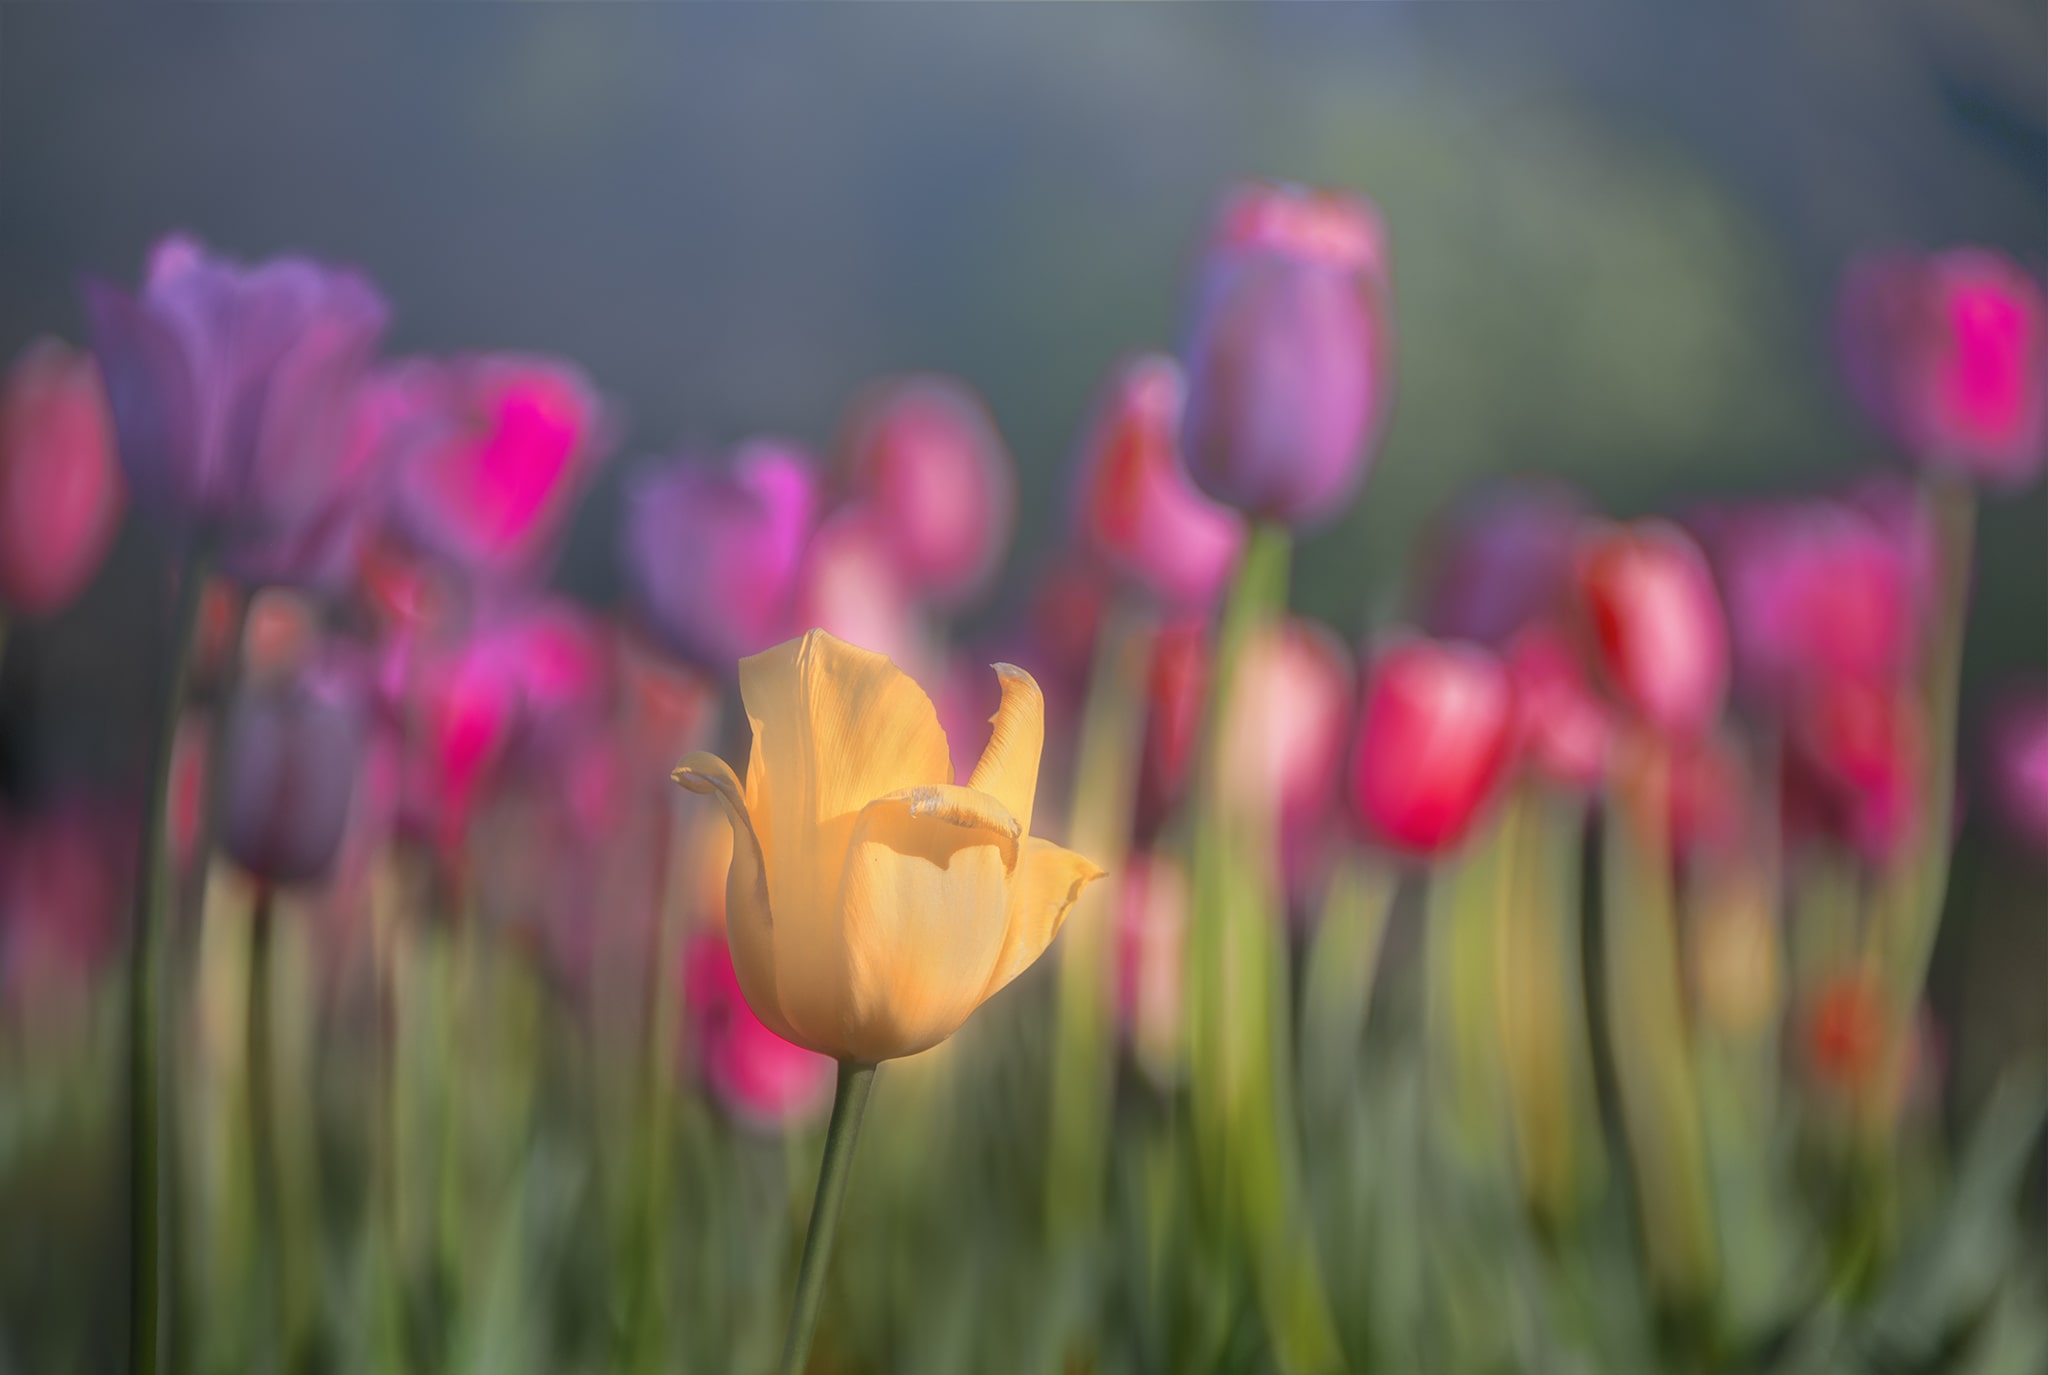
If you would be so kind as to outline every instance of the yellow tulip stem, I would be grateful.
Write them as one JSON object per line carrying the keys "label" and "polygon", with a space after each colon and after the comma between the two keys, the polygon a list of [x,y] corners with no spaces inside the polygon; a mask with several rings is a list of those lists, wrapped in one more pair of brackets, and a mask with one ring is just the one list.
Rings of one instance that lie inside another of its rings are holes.
{"label": "yellow tulip stem", "polygon": [[128,1018],[128,1108],[131,1143],[128,1164],[130,1371],[151,1375],[170,1364],[171,1229],[160,1212],[170,1203],[168,1148],[172,1139],[159,1119],[165,1103],[172,1101],[166,1078],[171,1068],[163,1050],[171,1025],[164,946],[169,934],[173,879],[168,848],[169,793],[177,727],[186,696],[203,590],[214,557],[211,542],[200,542],[184,562],[171,626],[171,662],[154,749],[150,790],[143,820],[138,913],[131,936]]}
{"label": "yellow tulip stem", "polygon": [[835,1095],[780,1366],[781,1375],[802,1375],[809,1357],[840,1210],[851,1169],[858,1133],[877,1068],[875,1064],[841,1060],[838,1067]]}

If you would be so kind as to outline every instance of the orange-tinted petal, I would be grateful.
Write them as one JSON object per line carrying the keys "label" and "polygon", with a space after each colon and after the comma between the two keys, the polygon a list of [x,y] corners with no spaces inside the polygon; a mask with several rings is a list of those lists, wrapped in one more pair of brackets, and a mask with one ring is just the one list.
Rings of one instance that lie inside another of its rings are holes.
{"label": "orange-tinted petal", "polygon": [[729,766],[714,754],[692,753],[672,772],[674,780],[693,793],[715,796],[723,804],[733,836],[732,857],[726,880],[726,927],[735,967],[748,1002],[763,1023],[788,1040],[792,1032],[779,1003],[774,947],[774,923],[768,881],[759,841],[737,778]]}
{"label": "orange-tinted petal", "polygon": [[967,786],[993,796],[1014,815],[1023,831],[1029,833],[1044,735],[1044,698],[1032,675],[1013,665],[1000,663],[993,665],[1001,684],[1001,702],[991,721],[994,731],[969,780]]}
{"label": "orange-tinted petal", "polygon": [[1003,946],[982,998],[992,995],[1037,960],[1058,933],[1069,911],[1087,884],[1104,875],[1102,870],[1082,856],[1034,836],[1025,840],[1010,889]]}

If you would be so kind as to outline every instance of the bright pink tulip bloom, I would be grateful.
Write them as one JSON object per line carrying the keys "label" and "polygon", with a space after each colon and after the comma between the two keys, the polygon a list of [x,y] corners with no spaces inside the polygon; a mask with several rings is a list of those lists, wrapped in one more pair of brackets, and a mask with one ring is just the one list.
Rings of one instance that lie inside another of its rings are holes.
{"label": "bright pink tulip bloom", "polygon": [[984,403],[963,382],[939,375],[915,375],[878,382],[862,394],[851,408],[840,451],[847,482],[856,499],[867,505],[910,592],[948,608],[971,601],[987,587],[1007,552],[1014,528],[1017,480],[1012,459]]}
{"label": "bright pink tulip bloom", "polygon": [[1120,363],[1104,390],[1079,453],[1074,519],[1078,542],[1106,565],[1170,608],[1201,610],[1213,605],[1236,563],[1244,539],[1243,523],[1233,510],[1209,501],[1193,484],[1181,459],[1178,435],[1186,388],[1177,362],[1163,355],[1142,355]]}
{"label": "bright pink tulip bloom", "polygon": [[1578,554],[1577,584],[1598,661],[1608,685],[1637,715],[1659,732],[1678,738],[1698,737],[1718,720],[1726,693],[1729,651],[1726,624],[1710,571],[1697,545],[1676,527],[1658,520],[1622,527],[1600,526],[1583,537]]}
{"label": "bright pink tulip bloom", "polygon": [[125,502],[125,486],[115,452],[106,399],[94,360],[53,340],[41,340],[22,354],[8,374],[0,394],[0,604],[24,617],[48,615],[70,603],[96,573],[114,537]]}
{"label": "bright pink tulip bloom", "polygon": [[719,934],[704,933],[691,937],[685,948],[685,996],[691,1047],[702,1074],[720,1103],[742,1124],[761,1131],[783,1131],[816,1119],[831,1101],[836,1073],[834,1060],[786,1041],[767,1028],[752,1011],[742,993],[727,944]]}
{"label": "bright pink tulip bloom", "polygon": [[1182,432],[1186,461],[1195,482],[1212,497],[1254,517],[1306,528],[1335,519],[1363,483],[1390,408],[1392,359],[1383,227],[1374,208],[1356,195],[1253,183],[1233,188],[1223,206],[1202,262],[1184,355],[1189,386]]}
{"label": "bright pink tulip bloom", "polygon": [[821,628],[850,644],[884,654],[914,678],[929,673],[938,658],[896,557],[892,554],[890,529],[874,509],[864,506],[848,506],[828,518],[817,529],[806,548],[798,576],[796,623],[805,628]]}
{"label": "bright pink tulip bloom", "polygon": [[1350,761],[1351,795],[1356,817],[1369,836],[1402,851],[1423,855],[1438,854],[1459,844],[1493,796],[1511,757],[1515,714],[1512,684],[1503,665],[1492,653],[1472,645],[1415,638],[1399,641],[1377,655],[1368,672],[1361,715]]}
{"label": "bright pink tulip bloom", "polygon": [[1898,857],[1915,837],[1923,802],[1920,784],[1923,759],[1918,715],[1908,693],[1899,684],[1843,678],[1818,684],[1803,696],[1792,715],[1788,743],[1788,830],[1818,830],[1829,838],[1846,842],[1871,862],[1882,865]]}
{"label": "bright pink tulip bloom", "polygon": [[2039,474],[2048,448],[2048,300],[2037,283],[2007,258],[1988,249],[1960,248],[1924,257],[1898,253],[1870,257],[1853,266],[1844,285],[1840,326],[1848,377],[1866,411],[1914,461],[2001,487],[2023,486]]}
{"label": "bright pink tulip bloom", "polygon": [[394,472],[396,511],[403,528],[423,546],[465,572],[482,577],[527,577],[548,559],[578,497],[609,446],[608,428],[599,397],[574,365],[543,358],[495,354],[415,367],[424,370],[411,382],[431,395],[430,422],[407,425]]}

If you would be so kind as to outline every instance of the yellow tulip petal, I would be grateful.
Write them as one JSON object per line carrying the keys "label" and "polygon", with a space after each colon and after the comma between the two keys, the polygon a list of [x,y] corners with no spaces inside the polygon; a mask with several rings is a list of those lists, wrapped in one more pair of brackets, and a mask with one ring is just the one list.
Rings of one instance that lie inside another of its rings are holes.
{"label": "yellow tulip petal", "polygon": [[1010,883],[1018,858],[1019,825],[996,800],[955,785],[912,788],[877,800],[862,810],[851,834],[835,920],[826,939],[785,937],[777,947],[783,991],[801,1041],[842,1058],[876,1060],[914,1054],[948,1037],[978,1005],[1004,944]]}
{"label": "yellow tulip petal", "polygon": [[968,782],[969,787],[993,796],[1007,808],[1027,834],[1030,828],[1044,735],[1044,700],[1041,690],[1029,673],[1009,663],[993,664],[1001,685],[1001,702],[991,721],[993,733]]}
{"label": "yellow tulip petal", "polygon": [[1067,915],[1087,884],[1103,876],[1103,871],[1081,855],[1036,837],[1025,840],[1009,896],[1003,947],[982,998],[994,994],[1039,958],[1057,935]]}
{"label": "yellow tulip petal", "polygon": [[792,1034],[779,1002],[773,938],[774,924],[767,875],[760,844],[738,780],[729,766],[716,755],[700,752],[689,755],[672,773],[673,780],[693,793],[715,796],[723,805],[733,835],[732,856],[726,879],[726,928],[735,968],[750,1007],[767,1027],[788,1039]]}
{"label": "yellow tulip petal", "polygon": [[855,815],[876,798],[915,786],[953,781],[947,740],[927,693],[884,656],[854,646],[814,629],[798,639],[739,662],[740,690],[754,734],[745,799],[764,835],[764,853],[779,924],[812,932],[831,914]]}

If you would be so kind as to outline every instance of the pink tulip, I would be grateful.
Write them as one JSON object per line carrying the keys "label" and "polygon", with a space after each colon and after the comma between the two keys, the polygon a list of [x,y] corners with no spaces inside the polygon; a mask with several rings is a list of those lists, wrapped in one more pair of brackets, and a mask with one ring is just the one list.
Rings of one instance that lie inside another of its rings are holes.
{"label": "pink tulip", "polygon": [[100,817],[78,806],[67,803],[42,814],[18,820],[0,816],[0,1003],[36,997],[54,987],[80,988],[114,956],[120,940],[123,892],[129,880],[124,859],[134,848]]}
{"label": "pink tulip", "polygon": [[2036,688],[2011,694],[1994,710],[1989,738],[1992,790],[2004,822],[2014,838],[2041,855],[2048,855],[2048,691]]}
{"label": "pink tulip", "polygon": [[423,546],[465,572],[482,577],[528,576],[547,560],[580,493],[610,444],[601,403],[585,376],[570,364],[542,358],[496,355],[414,366],[426,370],[412,382],[433,397],[429,422],[407,426],[394,477],[397,514],[403,528]]}
{"label": "pink tulip", "polygon": [[1242,652],[1223,734],[1218,767],[1224,791],[1238,804],[1277,823],[1283,869],[1293,893],[1307,888],[1320,869],[1330,819],[1336,804],[1343,753],[1351,727],[1354,693],[1351,657],[1336,634],[1317,622],[1291,615],[1252,638]]}
{"label": "pink tulip", "polygon": [[951,608],[972,600],[986,588],[1005,556],[1014,527],[1017,481],[1012,460],[984,404],[963,382],[938,375],[912,375],[871,385],[852,406],[839,452],[850,491],[869,507],[883,543],[911,593]]}
{"label": "pink tulip", "polygon": [[1726,624],[1707,564],[1694,542],[1673,525],[1649,520],[1627,527],[1600,527],[1589,531],[1580,544],[1576,581],[1600,667],[1608,683],[1625,704],[1653,728],[1675,738],[1698,737],[1719,718],[1725,696],[1729,655]]}
{"label": "pink tulip", "polygon": [[1403,851],[1430,856],[1457,846],[1496,792],[1512,754],[1514,715],[1513,689],[1505,667],[1489,652],[1471,645],[1415,638],[1399,641],[1376,656],[1368,673],[1361,716],[1350,762],[1351,795],[1356,817],[1369,836]]}
{"label": "pink tulip", "polygon": [[1169,607],[1201,610],[1213,605],[1237,561],[1245,533],[1236,513],[1205,498],[1189,479],[1178,446],[1185,387],[1178,364],[1163,355],[1141,355],[1121,363],[1106,386],[1080,451],[1074,517],[1078,542],[1111,568]]}
{"label": "pink tulip", "polygon": [[847,642],[887,656],[913,677],[928,673],[938,658],[891,547],[892,536],[886,523],[873,508],[850,505],[827,519],[811,537],[799,570],[796,603],[796,623],[805,628],[821,628]]}
{"label": "pink tulip", "polygon": [[2048,300],[2037,283],[2005,257],[1984,248],[1960,248],[1924,257],[1901,253],[1868,257],[1852,267],[1844,285],[1841,314],[1842,345],[1849,378],[1866,411],[1914,461],[2003,487],[2023,486],[2040,473],[2048,447]]}
{"label": "pink tulip", "polygon": [[116,457],[105,395],[94,360],[51,339],[33,344],[14,364],[0,393],[0,604],[25,617],[51,614],[71,602],[96,573],[116,533],[125,502],[125,487]]}
{"label": "pink tulip", "polygon": [[1873,863],[1885,864],[1902,854],[1915,835],[1922,804],[1920,784],[1923,761],[1918,714],[1910,695],[1901,685],[1844,678],[1820,684],[1807,693],[1793,715],[1788,743],[1791,786],[1804,814],[1788,818],[1788,824],[1803,823],[1849,844]]}
{"label": "pink tulip", "polygon": [[629,488],[624,548],[628,576],[653,625],[678,654],[729,676],[739,659],[767,649],[805,628],[794,623],[794,605],[801,560],[819,514],[819,476],[809,456],[791,444],[759,439],[740,447],[729,468],[683,460],[637,476]]}
{"label": "pink tulip", "polygon": [[1390,409],[1392,358],[1384,232],[1376,211],[1360,197],[1250,182],[1227,195],[1202,263],[1184,356],[1189,382],[1182,438],[1189,470],[1203,491],[1253,517],[1305,528],[1334,520],[1362,484]]}
{"label": "pink tulip", "polygon": [[1516,636],[1508,649],[1507,664],[1517,699],[1518,752],[1543,778],[1562,787],[1580,791],[1595,791],[1605,778],[1614,729],[1609,710],[1590,687],[1577,654],[1564,636],[1549,624],[1533,624]]}
{"label": "pink tulip", "polygon": [[1187,877],[1179,864],[1161,854],[1140,852],[1130,855],[1122,869],[1117,924],[1117,1018],[1138,1064],[1154,1081],[1168,1086],[1178,1077],[1184,1012],[1185,957],[1188,899]]}
{"label": "pink tulip", "polygon": [[687,1009],[691,1044],[698,1067],[717,1098],[739,1123],[759,1131],[782,1132],[817,1119],[831,1100],[836,1074],[834,1060],[780,1039],[756,1018],[742,993],[728,947],[720,935],[706,933],[691,937],[684,952]]}

